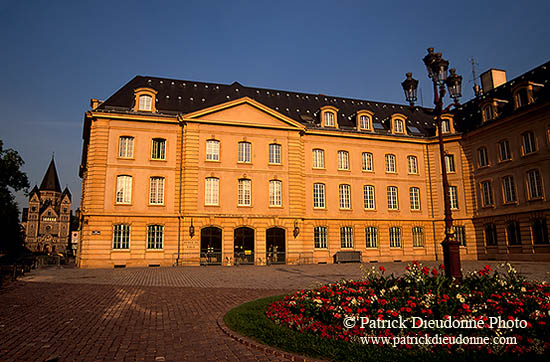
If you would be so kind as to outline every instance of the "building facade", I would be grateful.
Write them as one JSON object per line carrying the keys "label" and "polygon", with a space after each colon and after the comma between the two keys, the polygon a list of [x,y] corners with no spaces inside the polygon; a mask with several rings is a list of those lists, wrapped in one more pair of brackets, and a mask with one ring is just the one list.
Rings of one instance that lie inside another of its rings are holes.
{"label": "building facade", "polygon": [[25,246],[34,251],[39,251],[57,253],[66,253],[69,246],[70,234],[71,194],[67,187],[62,192],[54,160],[53,157],[42,181],[39,189],[36,185],[29,194],[29,207],[23,209],[23,218],[22,222],[25,232]]}
{"label": "building facade", "polygon": [[455,120],[464,134],[462,143],[473,177],[472,186],[475,190],[473,219],[479,259],[549,260],[550,250],[548,231],[548,222],[550,215],[550,88],[549,80],[550,64],[546,63],[508,82],[503,71],[493,69],[481,75],[483,93],[456,111]]}
{"label": "building facade", "polygon": [[[441,260],[444,232],[441,169],[434,119],[430,109],[322,95],[246,87],[236,83],[228,85],[137,76],[104,102],[93,99],[85,116],[83,154],[80,174],[82,178],[81,231],[77,260],[80,267],[199,265],[204,262],[231,265],[237,263],[331,263],[338,251],[360,251],[363,261]],[[479,213],[478,170],[472,163],[472,151],[478,138],[470,135],[486,126],[472,125],[470,129],[455,128],[452,115],[445,115],[443,129],[454,226],[463,259],[493,258],[493,245],[486,246],[478,225],[486,223]],[[548,195],[544,195],[540,204],[548,211]],[[547,256],[547,251],[531,249],[536,255]],[[548,138],[545,152],[538,152],[542,157],[548,157]],[[540,169],[541,182],[547,182]],[[540,104],[538,99],[530,107]]]}

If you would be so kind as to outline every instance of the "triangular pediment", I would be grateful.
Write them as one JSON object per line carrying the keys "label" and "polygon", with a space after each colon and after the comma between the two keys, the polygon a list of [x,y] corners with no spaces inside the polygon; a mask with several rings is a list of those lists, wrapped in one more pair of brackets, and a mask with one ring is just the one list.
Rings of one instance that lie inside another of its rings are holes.
{"label": "triangular pediment", "polygon": [[289,128],[298,130],[305,129],[302,124],[262,104],[248,97],[245,97],[240,99],[228,102],[188,114],[182,117],[185,119],[190,120],[212,122],[219,122],[227,124],[245,125],[274,128]]}
{"label": "triangular pediment", "polygon": [[51,214],[51,216],[53,216],[57,217],[58,215],[53,205],[49,205],[51,206],[46,207],[41,214],[41,216],[48,215],[48,212],[52,213]]}

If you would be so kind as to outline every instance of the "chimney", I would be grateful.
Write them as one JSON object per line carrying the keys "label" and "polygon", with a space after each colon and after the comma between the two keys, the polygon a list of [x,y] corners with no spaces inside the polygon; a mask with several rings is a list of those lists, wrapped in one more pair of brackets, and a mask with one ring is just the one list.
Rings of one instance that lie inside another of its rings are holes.
{"label": "chimney", "polygon": [[506,71],[492,68],[480,75],[483,91],[484,94],[495,88],[505,83],[506,83]]}

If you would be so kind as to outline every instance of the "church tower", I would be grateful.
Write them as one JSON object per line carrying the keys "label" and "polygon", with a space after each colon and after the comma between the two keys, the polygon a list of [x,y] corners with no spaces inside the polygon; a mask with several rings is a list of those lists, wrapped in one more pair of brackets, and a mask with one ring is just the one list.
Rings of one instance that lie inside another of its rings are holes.
{"label": "church tower", "polygon": [[69,244],[70,230],[69,231],[71,208],[71,194],[67,187],[62,192],[53,156],[51,161],[39,188],[36,185],[32,190],[29,196],[29,208],[24,210],[24,214],[26,221],[25,226],[26,232],[25,243],[28,248],[34,251],[58,252],[62,253],[66,252]]}

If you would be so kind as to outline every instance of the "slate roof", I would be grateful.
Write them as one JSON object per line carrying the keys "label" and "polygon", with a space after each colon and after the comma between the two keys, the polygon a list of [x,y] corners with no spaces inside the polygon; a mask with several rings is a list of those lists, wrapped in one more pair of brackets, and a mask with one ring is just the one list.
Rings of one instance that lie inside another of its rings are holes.
{"label": "slate roof", "polygon": [[59,180],[55,164],[53,157],[47,170],[40,186],[40,190],[55,191],[61,193],[61,189]]}
{"label": "slate roof", "polygon": [[356,112],[362,110],[373,111],[373,124],[377,133],[387,133],[390,128],[389,119],[393,113],[400,113],[406,116],[409,135],[424,136],[432,136],[436,133],[431,109],[419,107],[412,109],[407,105],[396,104],[315,94],[243,86],[237,82],[229,85],[143,76],[136,76],[99,106],[96,111],[132,112],[134,104],[134,90],[143,87],[151,88],[157,91],[156,100],[156,109],[159,114],[185,114],[240,98],[249,97],[303,124],[309,128],[320,128],[319,111],[321,107],[329,105],[339,108],[338,117],[339,130],[350,132],[356,132]]}
{"label": "slate roof", "polygon": [[63,199],[66,194],[71,202],[72,200],[72,196],[67,186],[63,191],[60,197],[60,201],[61,200]]}
{"label": "slate roof", "polygon": [[[501,119],[511,115],[516,112],[520,112],[526,109],[550,100],[550,61],[549,61],[485,93],[484,94],[469,101],[456,110],[454,120],[456,130],[462,132],[467,132],[479,127],[483,124],[480,104],[491,99],[499,100],[498,115],[499,116],[485,123],[487,124],[497,122]],[[533,94],[534,102],[516,110],[512,90],[515,86],[525,82],[533,82],[542,86],[535,86]]]}

